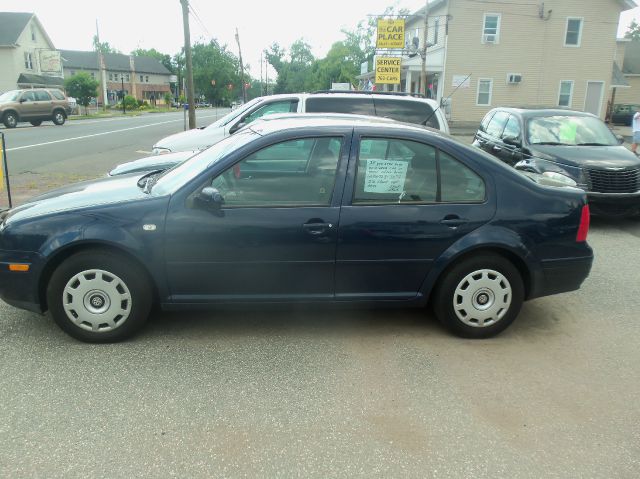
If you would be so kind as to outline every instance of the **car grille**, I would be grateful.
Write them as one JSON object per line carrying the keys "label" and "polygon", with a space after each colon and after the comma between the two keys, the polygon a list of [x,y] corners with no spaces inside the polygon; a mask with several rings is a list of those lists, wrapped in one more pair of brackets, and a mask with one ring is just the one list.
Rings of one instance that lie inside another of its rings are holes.
{"label": "car grille", "polygon": [[607,170],[587,169],[587,176],[589,181],[588,186],[589,191],[604,193],[633,193],[640,190],[640,168],[631,169],[616,171]]}

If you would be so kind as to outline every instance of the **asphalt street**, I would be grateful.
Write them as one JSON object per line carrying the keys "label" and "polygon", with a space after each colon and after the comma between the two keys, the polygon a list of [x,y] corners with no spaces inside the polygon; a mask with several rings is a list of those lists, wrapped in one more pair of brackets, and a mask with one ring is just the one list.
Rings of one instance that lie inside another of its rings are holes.
{"label": "asphalt street", "polygon": [[[8,168],[17,204],[34,195],[69,182],[93,178],[104,175],[115,165],[150,155],[153,144],[165,136],[182,131],[184,127],[184,116],[182,111],[168,113],[81,120],[69,120],[62,126],[56,126],[51,122],[45,122],[39,127],[33,127],[29,123],[21,124],[15,129],[0,128],[5,135]],[[228,109],[200,109],[196,111],[197,126],[206,126],[227,113]],[[7,201],[2,199],[0,205]]]}
{"label": "asphalt street", "polygon": [[[589,240],[597,255],[592,272],[580,291],[529,301],[514,324],[499,337],[481,341],[462,340],[449,334],[424,310],[275,309],[186,313],[155,313],[142,333],[126,343],[88,346],[61,333],[49,317],[18,310],[0,302],[0,477],[92,478],[169,477],[277,477],[610,478],[637,478],[640,467],[640,349],[638,340],[640,247],[640,220],[593,220]],[[158,123],[138,129],[10,151],[11,161],[23,161],[36,171],[63,166],[72,168],[58,148],[82,162],[82,148],[101,152],[87,169],[95,176],[139,150],[148,149],[155,139],[182,128],[180,113],[110,121],[113,130]],[[8,133],[13,147],[52,140],[61,130],[68,138],[107,131],[89,120],[61,127],[16,129]],[[37,164],[34,152],[46,159]],[[117,151],[123,158],[108,160]]]}

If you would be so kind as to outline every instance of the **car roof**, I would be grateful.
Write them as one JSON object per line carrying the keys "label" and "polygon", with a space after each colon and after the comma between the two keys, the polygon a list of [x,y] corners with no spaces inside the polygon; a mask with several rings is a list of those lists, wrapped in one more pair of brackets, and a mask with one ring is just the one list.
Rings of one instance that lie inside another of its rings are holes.
{"label": "car roof", "polygon": [[501,107],[493,109],[492,112],[503,111],[519,115],[523,117],[531,118],[532,117],[555,116],[565,116],[569,115],[574,116],[587,116],[596,117],[593,114],[564,107],[532,106],[526,106],[522,107]]}
{"label": "car roof", "polygon": [[435,100],[426,98],[420,95],[401,92],[387,92],[365,91],[329,90],[324,90],[311,93],[308,94],[308,98],[326,97],[351,98],[357,98],[370,97],[377,101],[388,99],[413,102],[417,101],[437,105]]}
{"label": "car roof", "polygon": [[265,121],[259,121],[253,122],[245,127],[263,136],[287,130],[315,128],[319,130],[338,128],[352,128],[356,126],[379,129],[383,129],[389,132],[394,131],[403,131],[428,132],[442,136],[448,136],[443,134],[438,130],[419,125],[360,115],[336,114],[327,115],[307,114],[298,114],[294,115],[285,115],[279,118],[275,117],[268,119],[264,116]]}

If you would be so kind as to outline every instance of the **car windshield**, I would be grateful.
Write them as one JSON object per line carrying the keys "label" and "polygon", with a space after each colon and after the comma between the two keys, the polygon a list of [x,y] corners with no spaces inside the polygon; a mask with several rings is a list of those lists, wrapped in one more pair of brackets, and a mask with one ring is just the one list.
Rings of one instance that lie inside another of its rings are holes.
{"label": "car windshield", "polygon": [[260,136],[259,134],[250,129],[245,129],[235,134],[224,139],[198,154],[168,170],[158,178],[151,191],[155,195],[163,195],[173,193],[228,154],[232,151],[241,147]]}
{"label": "car windshield", "polygon": [[582,145],[605,146],[611,146],[618,145],[616,138],[600,119],[589,116],[558,116],[537,117],[529,120],[527,128],[527,140],[530,145],[559,145],[578,146]]}
{"label": "car windshield", "polygon": [[11,90],[13,91],[8,91],[0,95],[0,103],[15,101],[18,97],[20,93],[20,90]]}
{"label": "car windshield", "polygon": [[250,108],[261,100],[261,98],[257,98],[245,104],[240,108],[237,108],[208,126],[204,129],[217,128],[223,126],[227,124],[234,119],[243,114]]}

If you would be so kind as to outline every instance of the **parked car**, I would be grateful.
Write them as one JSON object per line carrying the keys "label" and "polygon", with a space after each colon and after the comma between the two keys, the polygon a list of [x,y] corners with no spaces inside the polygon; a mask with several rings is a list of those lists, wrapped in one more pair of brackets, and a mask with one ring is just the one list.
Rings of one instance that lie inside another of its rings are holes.
{"label": "parked car", "polygon": [[429,301],[439,319],[459,335],[478,338],[496,335],[514,321],[524,300],[578,289],[590,270],[594,254],[586,241],[589,219],[585,193],[577,188],[543,186],[485,154],[436,132],[399,123],[346,119],[290,118],[259,123],[227,138],[163,174],[126,175],[85,182],[55,190],[2,214],[0,235],[0,297],[15,306],[38,312],[48,310],[61,329],[80,340],[96,342],[116,341],[131,335],[144,324],[154,301],[168,309],[200,308],[222,303],[266,303],[272,302],[347,303],[425,307]]}
{"label": "parked car", "polygon": [[483,120],[475,136],[473,144],[518,169],[538,173],[586,190],[592,213],[598,215],[634,215],[640,213],[640,159],[622,145],[623,139],[614,135],[601,120],[592,114],[564,109],[545,109],[497,108],[490,111]]}
{"label": "parked car", "polygon": [[19,122],[29,122],[34,126],[40,126],[43,121],[51,120],[55,125],[61,125],[65,123],[67,117],[71,112],[71,107],[64,93],[57,89],[29,89],[25,90],[14,90],[8,91],[0,95],[0,117],[6,128],[15,128]]}
{"label": "parked car", "polygon": [[155,155],[171,152],[206,148],[237,131],[246,125],[267,114],[280,113],[302,113],[306,112],[323,113],[347,113],[385,117],[401,121],[428,126],[449,133],[447,120],[434,100],[415,97],[409,95],[369,92],[341,92],[336,91],[305,94],[293,94],[275,95],[257,98],[233,110],[228,114],[206,127],[182,132],[163,138],[154,145],[152,150]]}
{"label": "parked car", "polygon": [[196,103],[196,108],[207,108],[211,107],[211,104],[208,102],[204,101],[200,101]]}
{"label": "parked car", "polygon": [[628,126],[631,126],[633,117],[636,112],[640,111],[640,105],[636,104],[615,104],[611,116],[610,123]]}

